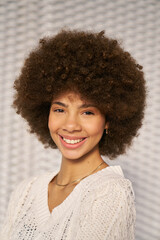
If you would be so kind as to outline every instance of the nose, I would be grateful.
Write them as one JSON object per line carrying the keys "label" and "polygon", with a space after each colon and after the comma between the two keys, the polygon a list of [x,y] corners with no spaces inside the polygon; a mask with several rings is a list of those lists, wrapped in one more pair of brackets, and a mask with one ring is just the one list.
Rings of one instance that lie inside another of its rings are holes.
{"label": "nose", "polygon": [[81,131],[82,128],[79,120],[77,116],[71,114],[71,115],[66,116],[63,127],[64,132],[65,131],[72,132],[77,131]]}

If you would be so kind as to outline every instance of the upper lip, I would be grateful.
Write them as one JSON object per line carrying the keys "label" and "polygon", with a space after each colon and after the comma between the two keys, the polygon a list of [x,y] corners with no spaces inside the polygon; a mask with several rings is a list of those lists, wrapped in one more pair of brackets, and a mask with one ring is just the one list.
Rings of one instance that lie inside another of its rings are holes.
{"label": "upper lip", "polygon": [[86,138],[87,137],[83,137],[71,136],[63,135],[59,134],[60,136],[67,139],[74,140]]}

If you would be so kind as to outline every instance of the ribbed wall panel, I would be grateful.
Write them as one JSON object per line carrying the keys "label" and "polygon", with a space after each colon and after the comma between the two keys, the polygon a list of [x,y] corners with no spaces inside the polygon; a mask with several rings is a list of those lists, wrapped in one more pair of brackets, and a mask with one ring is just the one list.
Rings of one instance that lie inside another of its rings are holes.
{"label": "ribbed wall panel", "polygon": [[0,3],[0,133],[1,137],[0,148],[0,224],[3,221],[10,194],[18,182],[27,177],[33,175],[56,168],[60,167],[60,154],[55,150],[45,150],[35,137],[30,135],[26,130],[28,125],[17,115],[11,107],[13,94],[12,86],[15,79],[18,75],[24,59],[32,48],[37,44],[39,38],[45,35],[49,35],[57,33],[63,27],[68,27],[72,29],[82,29],[99,31],[104,29],[109,36],[118,38],[122,42],[124,47],[133,54],[140,64],[144,66],[145,77],[147,82],[148,92],[147,107],[143,126],[139,132],[139,137],[135,139],[127,154],[120,157],[114,161],[105,160],[111,165],[120,164],[124,171],[126,176],[132,181],[135,190],[137,211],[136,236],[136,240],[160,240],[160,234],[160,146],[160,57],[160,1],[152,0],[97,0],[93,1],[89,0],[62,0],[58,1],[54,0],[34,0],[8,1],[2,0]]}

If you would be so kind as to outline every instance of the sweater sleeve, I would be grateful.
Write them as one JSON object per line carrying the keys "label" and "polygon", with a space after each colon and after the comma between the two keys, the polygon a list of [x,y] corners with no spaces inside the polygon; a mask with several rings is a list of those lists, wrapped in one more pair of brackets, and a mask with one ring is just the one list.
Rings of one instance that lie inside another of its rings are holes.
{"label": "sweater sleeve", "polygon": [[136,213],[135,214],[134,194],[131,183],[128,179],[122,179],[117,181],[111,181],[104,187],[98,190],[95,194],[95,198],[90,199],[90,202],[85,202],[85,205],[82,205],[81,215],[80,220],[79,228],[76,240],[84,239],[101,240],[134,240],[135,219]]}
{"label": "sweater sleeve", "polygon": [[12,193],[11,193],[8,206],[6,213],[5,219],[2,225],[2,227],[0,233],[0,239],[3,240],[8,240],[10,235],[10,231],[13,225],[19,211],[20,211],[21,205],[22,204],[26,194],[27,194],[27,190],[28,190],[31,184],[35,178],[31,180],[31,178],[27,179],[26,179],[20,182]]}

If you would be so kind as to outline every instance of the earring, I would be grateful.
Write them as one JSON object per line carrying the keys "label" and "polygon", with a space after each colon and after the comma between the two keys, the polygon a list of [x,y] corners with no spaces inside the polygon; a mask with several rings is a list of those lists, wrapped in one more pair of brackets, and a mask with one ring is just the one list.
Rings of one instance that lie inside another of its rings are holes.
{"label": "earring", "polygon": [[108,129],[104,129],[106,130],[106,134],[108,134]]}

